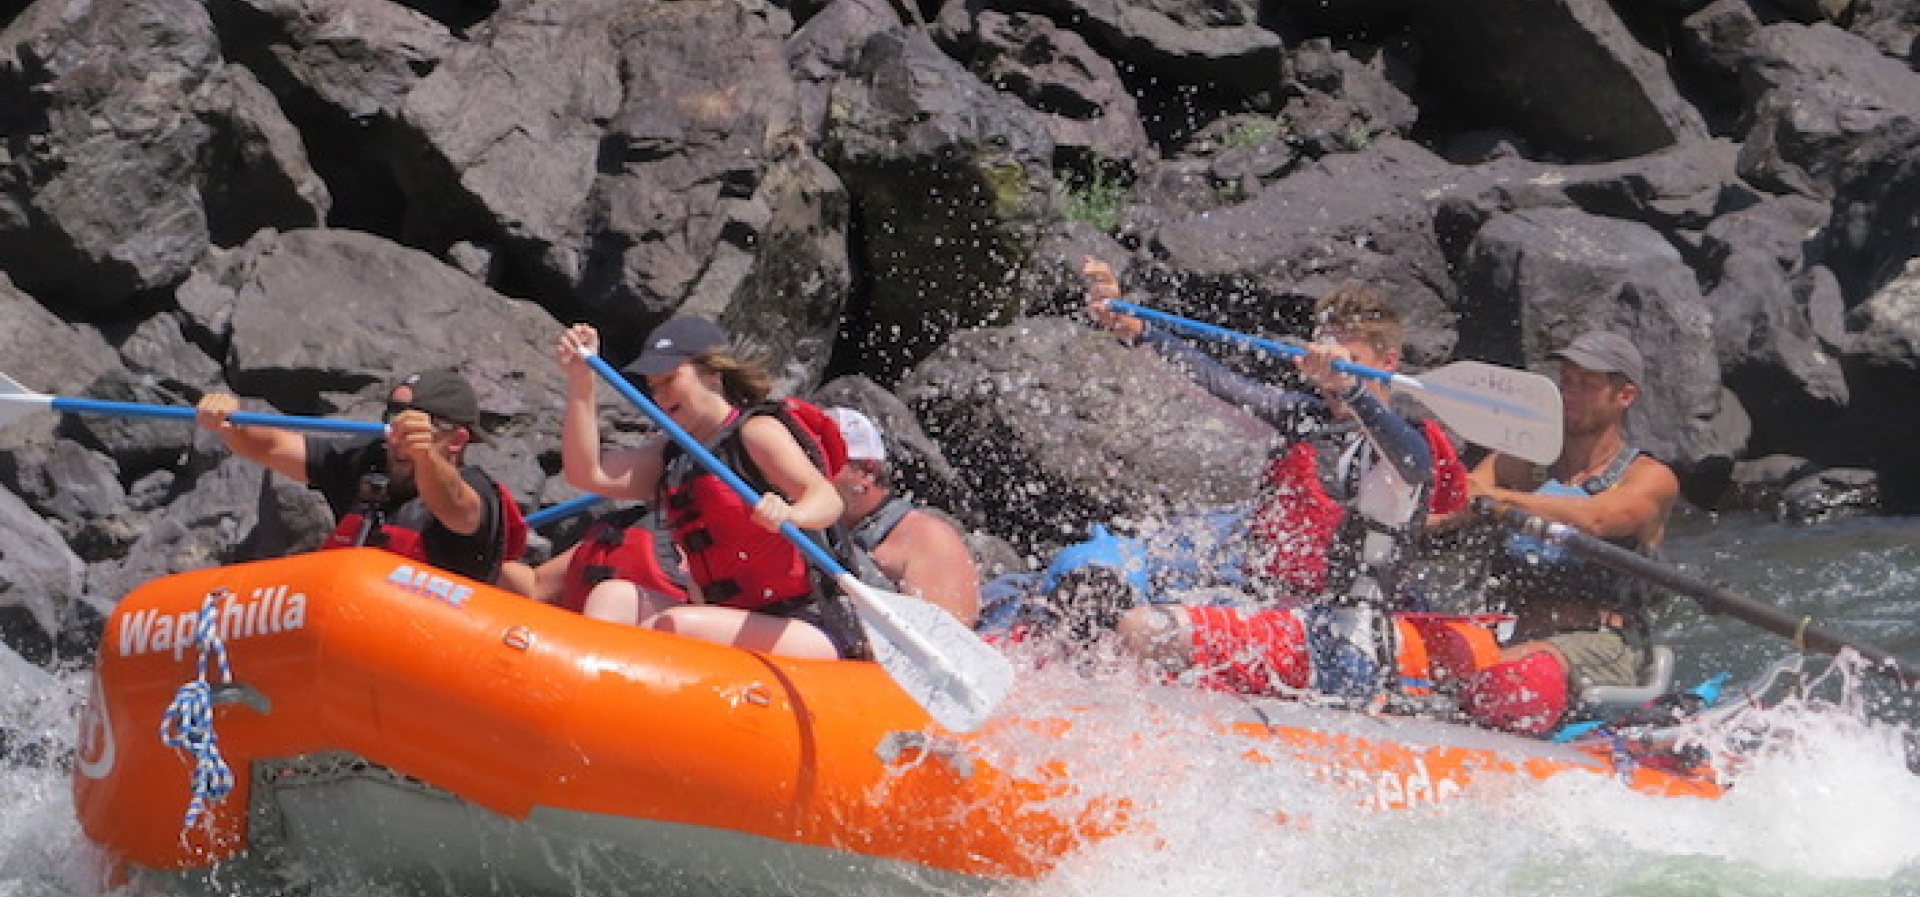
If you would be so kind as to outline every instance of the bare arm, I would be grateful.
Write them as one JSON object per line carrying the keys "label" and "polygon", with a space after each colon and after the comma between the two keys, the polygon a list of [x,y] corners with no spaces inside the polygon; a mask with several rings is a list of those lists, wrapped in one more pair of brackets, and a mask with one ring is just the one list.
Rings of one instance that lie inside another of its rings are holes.
{"label": "bare arm", "polygon": [[264,466],[278,474],[303,484],[308,482],[306,437],[298,433],[274,428],[237,426],[231,423],[228,416],[239,410],[239,399],[227,393],[207,393],[196,405],[196,421],[199,426],[216,434],[233,454]]}
{"label": "bare arm", "polygon": [[1678,494],[1678,481],[1669,467],[1653,458],[1642,456],[1634,461],[1623,478],[1611,488],[1591,496],[1557,496],[1517,490],[1494,484],[1483,487],[1478,478],[1479,471],[1468,481],[1471,494],[1491,496],[1501,509],[1513,508],[1573,527],[1584,533],[1603,539],[1637,538],[1647,545],[1657,545],[1663,539],[1667,517]]}
{"label": "bare arm", "polygon": [[762,415],[750,418],[741,428],[740,434],[748,455],[775,490],[761,497],[753,512],[756,523],[770,530],[777,530],[783,522],[791,522],[803,529],[819,530],[831,526],[839,520],[844,508],[842,498],[783,423],[774,417]]}
{"label": "bare arm", "polygon": [[462,535],[473,535],[485,521],[486,506],[481,495],[463,476],[452,455],[452,445],[468,438],[464,430],[437,431],[430,415],[418,410],[408,410],[396,415],[389,424],[391,442],[398,452],[412,461],[416,488],[420,498],[437,521],[449,530]]}
{"label": "bare arm", "polygon": [[589,325],[575,325],[562,332],[556,347],[556,357],[567,379],[567,393],[563,410],[561,441],[563,473],[567,482],[578,489],[607,497],[648,501],[654,499],[664,467],[664,437],[657,437],[636,448],[602,452],[596,404],[596,373],[580,354],[581,348],[597,353],[599,346],[597,332]]}
{"label": "bare arm", "polygon": [[959,533],[945,521],[930,513],[916,510],[902,519],[875,553],[877,562],[896,561],[901,573],[894,578],[903,592],[943,608],[968,627],[978,624],[980,603],[980,576],[972,555]]}
{"label": "bare arm", "polygon": [[555,604],[560,600],[564,588],[566,575],[575,554],[579,547],[577,543],[532,569],[531,574],[531,597],[544,603]]}

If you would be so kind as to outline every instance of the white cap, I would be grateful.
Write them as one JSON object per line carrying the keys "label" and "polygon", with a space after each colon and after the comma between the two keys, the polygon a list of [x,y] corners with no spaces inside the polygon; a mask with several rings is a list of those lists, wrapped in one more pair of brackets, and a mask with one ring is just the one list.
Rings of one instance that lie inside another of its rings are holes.
{"label": "white cap", "polygon": [[878,428],[866,415],[854,409],[842,407],[833,407],[824,411],[839,427],[847,446],[849,460],[865,460],[886,461],[886,449]]}

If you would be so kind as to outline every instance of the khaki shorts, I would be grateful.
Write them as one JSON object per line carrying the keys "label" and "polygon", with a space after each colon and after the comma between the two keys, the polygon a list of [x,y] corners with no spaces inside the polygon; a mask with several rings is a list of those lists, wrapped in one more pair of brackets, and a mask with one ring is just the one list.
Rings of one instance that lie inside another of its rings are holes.
{"label": "khaki shorts", "polygon": [[1583,631],[1555,635],[1544,640],[1564,653],[1570,665],[1569,679],[1578,689],[1590,686],[1638,686],[1645,662],[1644,652],[1635,650],[1620,633],[1609,631]]}

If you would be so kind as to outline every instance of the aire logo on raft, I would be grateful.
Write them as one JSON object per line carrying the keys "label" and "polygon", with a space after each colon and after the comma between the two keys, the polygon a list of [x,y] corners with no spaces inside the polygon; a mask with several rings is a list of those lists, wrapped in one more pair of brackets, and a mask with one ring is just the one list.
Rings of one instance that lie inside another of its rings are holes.
{"label": "aire logo on raft", "polygon": [[474,587],[459,583],[429,569],[419,568],[403,563],[387,576],[386,582],[390,585],[442,602],[454,607],[462,607],[474,593]]}
{"label": "aire logo on raft", "polygon": [[[229,597],[220,608],[218,633],[223,641],[284,632],[305,628],[309,597],[303,592],[293,592],[287,584],[256,587],[244,599]],[[197,610],[171,614],[154,609],[136,611],[126,618],[120,632],[119,653],[125,657],[170,651],[178,661],[196,644]]]}

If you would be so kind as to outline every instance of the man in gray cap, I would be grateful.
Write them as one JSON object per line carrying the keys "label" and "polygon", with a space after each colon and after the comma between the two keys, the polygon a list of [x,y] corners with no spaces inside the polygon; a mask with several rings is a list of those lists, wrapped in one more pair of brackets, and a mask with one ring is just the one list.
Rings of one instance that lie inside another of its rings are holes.
{"label": "man in gray cap", "polygon": [[[1461,692],[1462,708],[1477,721],[1502,729],[1540,735],[1552,731],[1587,686],[1637,686],[1648,659],[1650,628],[1647,586],[1640,581],[1563,554],[1558,547],[1515,536],[1494,552],[1487,598],[1517,615],[1515,632],[1496,665],[1469,678]],[[1645,377],[1645,360],[1629,338],[1611,331],[1590,331],[1550,355],[1558,360],[1565,443],[1556,462],[1544,467],[1498,452],[1484,459],[1469,476],[1470,494],[1488,499],[1498,513],[1516,509],[1637,551],[1652,552],[1659,544],[1680,485],[1670,467],[1629,444],[1624,431],[1625,416],[1638,397]]]}

